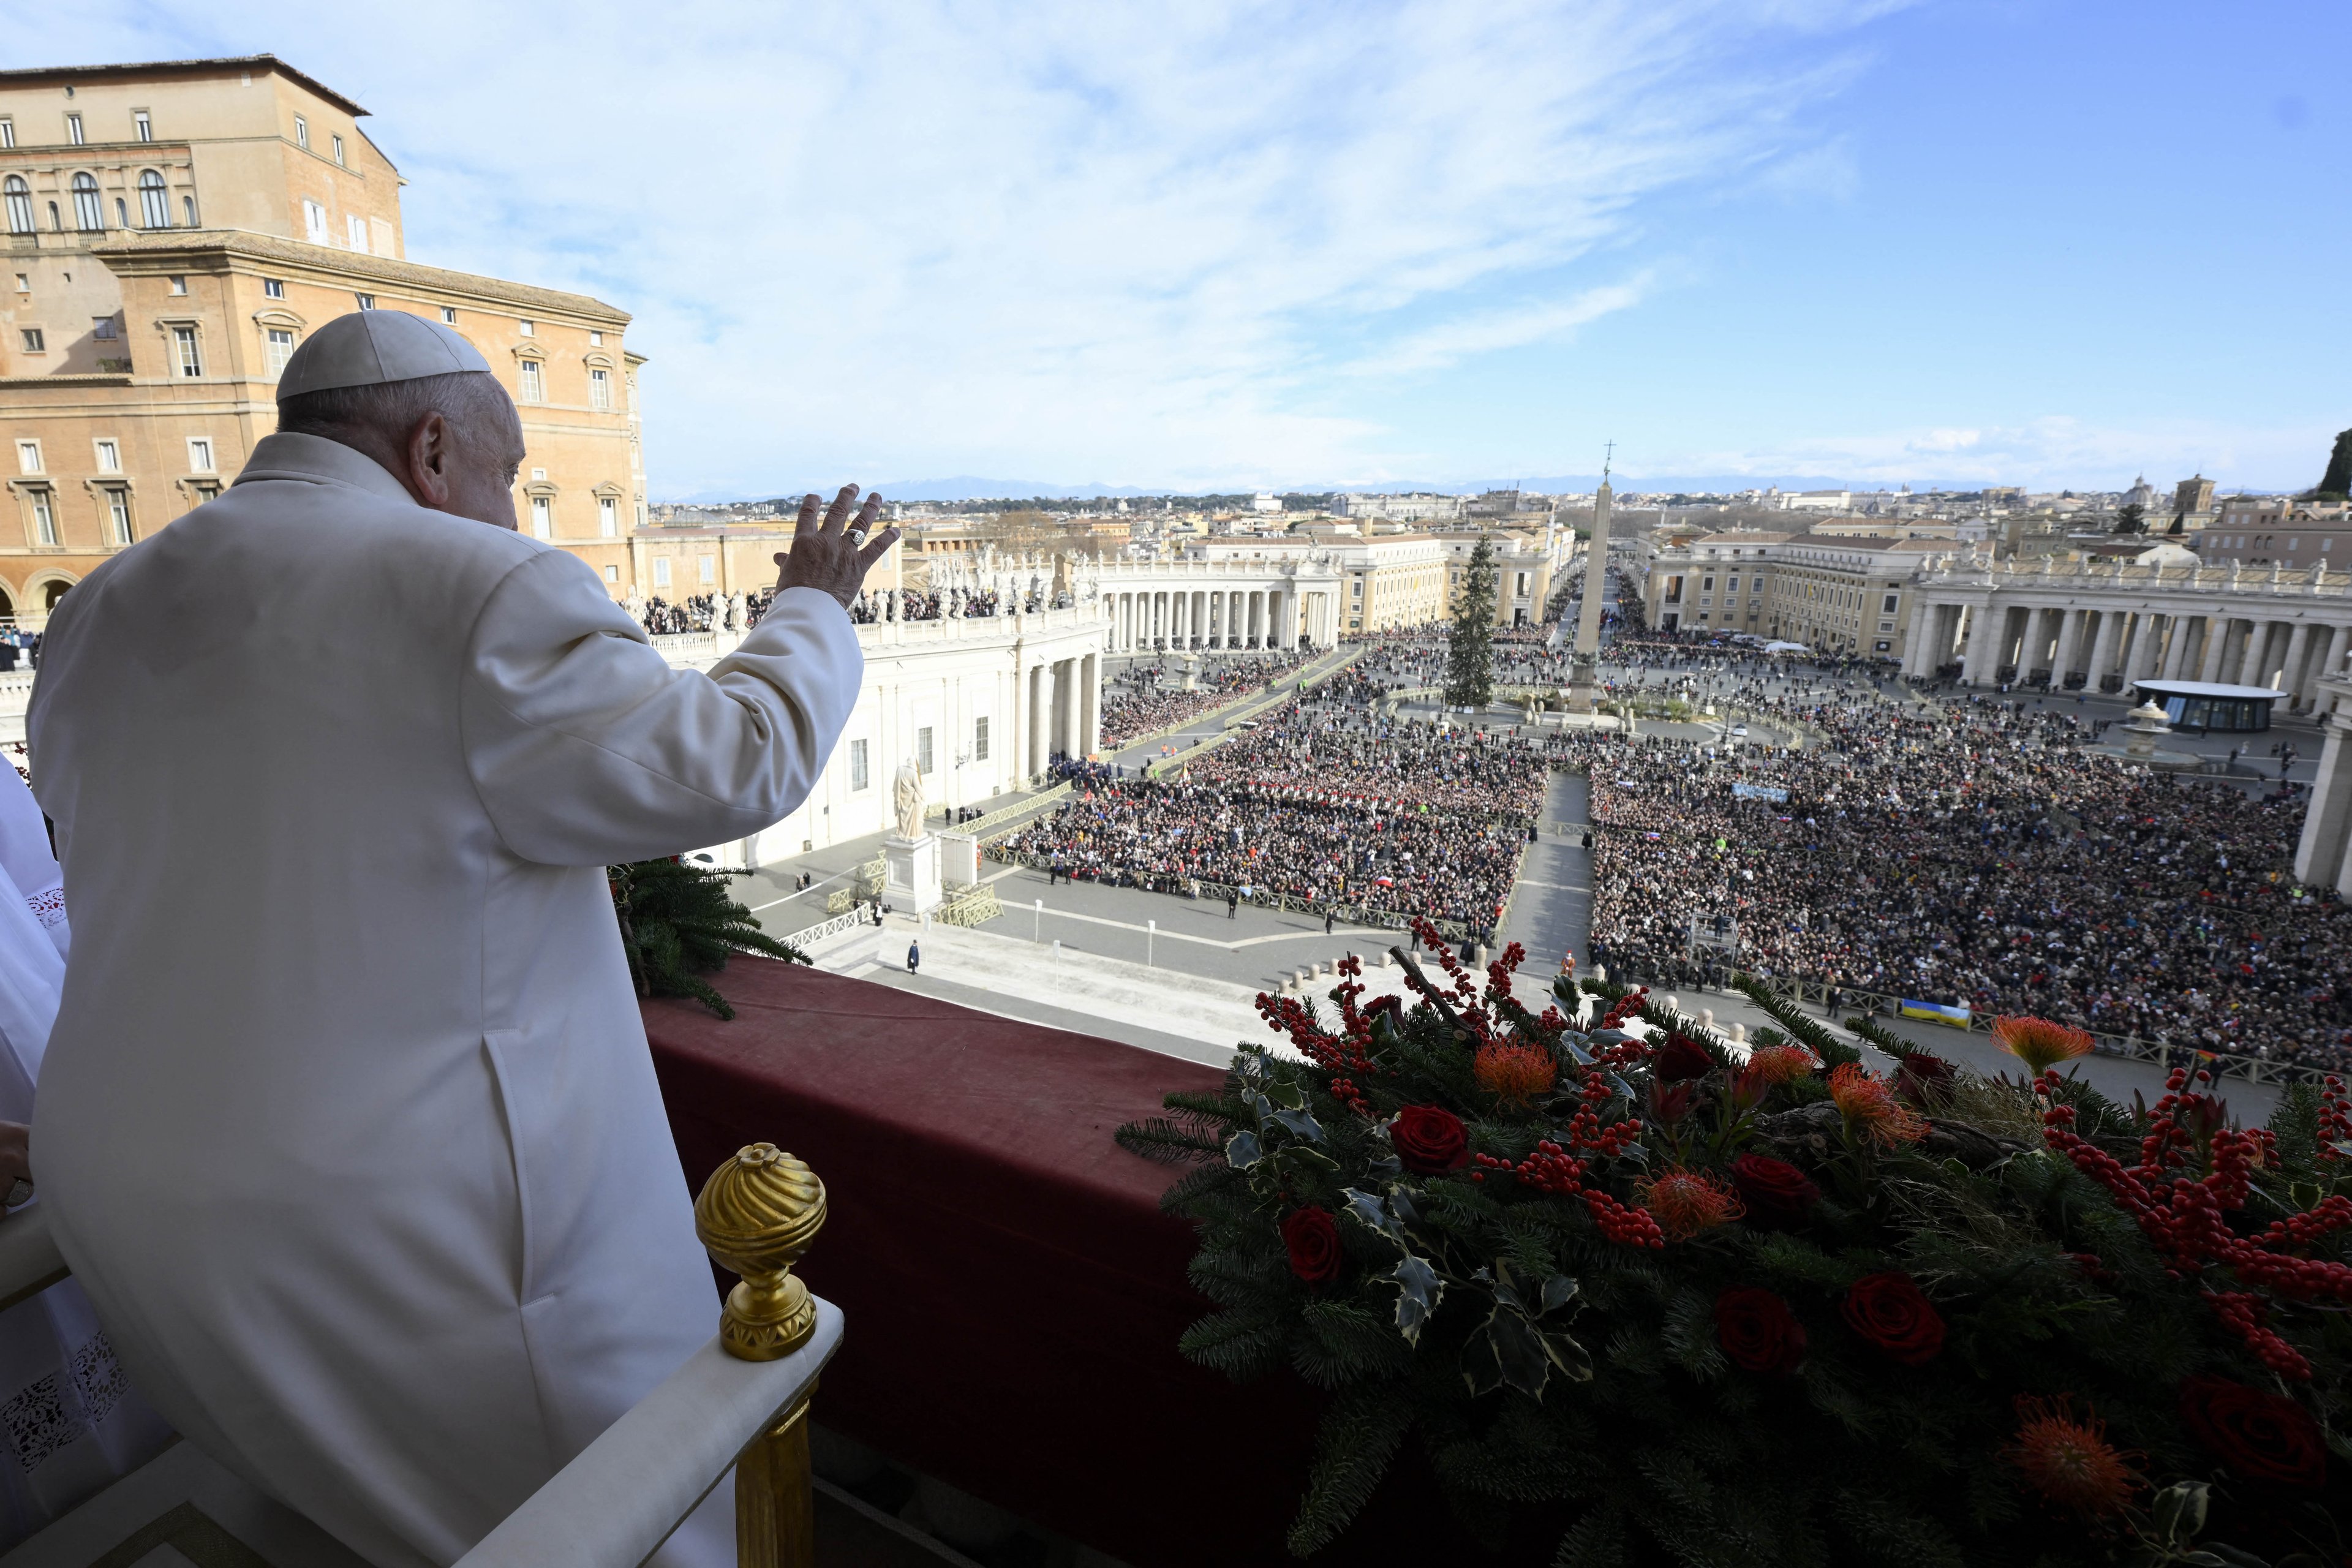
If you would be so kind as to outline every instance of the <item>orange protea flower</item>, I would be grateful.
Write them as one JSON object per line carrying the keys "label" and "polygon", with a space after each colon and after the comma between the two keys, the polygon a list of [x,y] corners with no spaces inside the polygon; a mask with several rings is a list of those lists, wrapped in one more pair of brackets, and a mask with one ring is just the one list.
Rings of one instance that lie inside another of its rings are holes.
{"label": "orange protea flower", "polygon": [[1829,1079],[1832,1099],[1849,1124],[1880,1144],[1916,1142],[1929,1130],[1926,1120],[1896,1100],[1890,1087],[1857,1064],[1848,1063],[1835,1068]]}
{"label": "orange protea flower", "polygon": [[1473,1071],[1479,1084],[1505,1103],[1523,1106],[1551,1089],[1558,1077],[1558,1063],[1551,1052],[1541,1045],[1523,1042],[1495,1042],[1479,1047],[1474,1058]]}
{"label": "orange protea flower", "polygon": [[2095,1517],[2113,1513],[2129,1505],[2139,1483],[2126,1458],[2105,1440],[2104,1423],[2094,1415],[2074,1418],[2065,1396],[2053,1401],[2021,1396],[2016,1405],[2021,1423],[2015,1441],[2004,1454],[2022,1472],[2029,1486],[2051,1501]]}
{"label": "orange protea flower", "polygon": [[1760,1046],[1753,1048],[1745,1069],[1763,1082],[1775,1085],[1786,1083],[1811,1074],[1819,1066],[1809,1051],[1796,1046]]}
{"label": "orange protea flower", "polygon": [[1711,1174],[1674,1168],[1653,1179],[1636,1184],[1636,1197],[1670,1239],[1683,1240],[1741,1216],[1746,1210],[1733,1188]]}
{"label": "orange protea flower", "polygon": [[2094,1037],[2085,1031],[2049,1020],[2031,1017],[1999,1016],[1990,1032],[1993,1043],[2021,1060],[2034,1077],[2056,1064],[2089,1054],[2094,1049]]}

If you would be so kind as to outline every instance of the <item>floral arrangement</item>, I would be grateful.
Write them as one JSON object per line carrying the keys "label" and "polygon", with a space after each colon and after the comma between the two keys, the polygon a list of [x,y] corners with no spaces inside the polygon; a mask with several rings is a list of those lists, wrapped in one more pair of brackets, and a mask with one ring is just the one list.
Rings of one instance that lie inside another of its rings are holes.
{"label": "floral arrangement", "polygon": [[1184,1334],[1183,1353],[1242,1379],[1291,1371],[1328,1393],[1316,1458],[1288,1544],[1307,1556],[1342,1531],[1400,1459],[1425,1466],[1471,1537],[1491,1550],[1537,1538],[1554,1564],[2340,1564],[2352,1560],[2352,1457],[2345,1385],[2352,1357],[2352,1108],[2339,1084],[2289,1089],[2267,1128],[2238,1128],[2203,1074],[2177,1071],[2157,1104],[2119,1105],[2061,1069],[2090,1039],[2044,1020],[2002,1019],[1995,1039],[2020,1062],[2015,1077],[1970,1074],[1860,1018],[1848,1026],[1893,1065],[1881,1074],[1853,1045],[1753,984],[1742,988],[1779,1023],[1742,1052],[1636,991],[1560,977],[1539,1015],[1512,998],[1517,945],[1477,984],[1425,929],[1442,979],[1397,949],[1408,994],[1367,998],[1361,966],[1349,960],[1328,1004],[1262,995],[1258,1007],[1298,1057],[1245,1045],[1218,1093],[1170,1095],[1167,1115],[1119,1129],[1126,1148],[1192,1167],[1163,1200],[1202,1227],[1192,1279],[1217,1309]]}
{"label": "floral arrangement", "polygon": [[608,867],[608,880],[625,953],[638,995],[693,998],[723,1020],[734,1018],[733,1006],[702,976],[720,971],[732,952],[751,952],[792,963],[807,963],[807,954],[770,936],[757,925],[750,910],[729,896],[731,879],[750,873],[688,864],[679,856]]}

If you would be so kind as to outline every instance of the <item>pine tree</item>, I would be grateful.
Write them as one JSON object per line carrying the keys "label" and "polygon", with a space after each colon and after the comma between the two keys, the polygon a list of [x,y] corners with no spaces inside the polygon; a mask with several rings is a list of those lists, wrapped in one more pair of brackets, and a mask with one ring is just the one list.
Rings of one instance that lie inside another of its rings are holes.
{"label": "pine tree", "polygon": [[2326,472],[2314,494],[2315,499],[2344,499],[2352,492],[2352,430],[2346,430],[2336,437]]}
{"label": "pine tree", "polygon": [[2129,502],[2119,508],[2114,531],[2117,535],[2137,534],[2145,531],[2145,508],[2141,503]]}
{"label": "pine tree", "polygon": [[1474,550],[1451,629],[1444,695],[1448,706],[1482,710],[1493,698],[1493,669],[1491,638],[1498,575],[1491,542],[1482,539]]}

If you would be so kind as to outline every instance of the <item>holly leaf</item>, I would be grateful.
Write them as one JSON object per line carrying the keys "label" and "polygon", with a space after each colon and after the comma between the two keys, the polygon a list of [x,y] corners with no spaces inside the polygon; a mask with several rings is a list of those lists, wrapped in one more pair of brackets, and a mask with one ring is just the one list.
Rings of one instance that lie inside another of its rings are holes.
{"label": "holly leaf", "polygon": [[2160,1542],[2185,1547],[2204,1528],[2209,1504],[2209,1484],[2201,1482],[2182,1482],[2163,1489],[2150,1500],[2151,1522]]}
{"label": "holly leaf", "polygon": [[1486,1337],[1492,1345],[1503,1382],[1531,1398],[1539,1399],[1553,1365],[1542,1335],[1521,1311],[1499,1304],[1486,1327]]}
{"label": "holly leaf", "polygon": [[1275,1111],[1268,1120],[1297,1135],[1316,1142],[1325,1142],[1325,1132],[1312,1114],[1307,1110],[1292,1109]]}
{"label": "holly leaf", "polygon": [[1228,1165],[1236,1171],[1251,1169],[1265,1158],[1265,1152],[1257,1134],[1250,1130],[1240,1130],[1232,1134],[1223,1148]]}
{"label": "holly leaf", "polygon": [[1564,1330],[1551,1330],[1542,1332],[1543,1348],[1548,1358],[1562,1375],[1574,1382],[1590,1382],[1594,1374],[1590,1354],[1580,1343]]}
{"label": "holly leaf", "polygon": [[1288,1168],[1328,1172],[1339,1170],[1338,1163],[1321,1152],[1303,1144],[1294,1144],[1275,1152],[1272,1157],[1276,1163]]}
{"label": "holly leaf", "polygon": [[1562,1033],[1558,1042],[1559,1047],[1578,1067],[1589,1067],[1594,1058],[1592,1054],[1586,1047],[1586,1037],[1570,1031]]}
{"label": "holly leaf", "polygon": [[1547,1314],[1559,1309],[1578,1293],[1580,1286],[1577,1280],[1563,1274],[1552,1276],[1545,1281],[1541,1290],[1541,1312]]}
{"label": "holly leaf", "polygon": [[1404,1237],[1397,1223],[1387,1212],[1379,1197],[1352,1187],[1345,1189],[1346,1212],[1369,1227],[1399,1246],[1404,1247]]}
{"label": "holly leaf", "polygon": [[1464,1346],[1460,1359],[1460,1367],[1469,1394],[1475,1398],[1493,1391],[1501,1385],[1502,1374],[1500,1363],[1491,1337],[1483,1327],[1473,1333]]}
{"label": "holly leaf", "polygon": [[1289,1110],[1298,1110],[1306,1104],[1304,1092],[1295,1081],[1278,1080],[1268,1084],[1265,1091],[1265,1097],[1275,1105]]}
{"label": "holly leaf", "polygon": [[1417,1347],[1419,1333],[1442,1299],[1445,1288],[1428,1261],[1407,1251],[1395,1268],[1379,1278],[1397,1284],[1401,1290],[1396,1317],[1397,1326],[1408,1343]]}

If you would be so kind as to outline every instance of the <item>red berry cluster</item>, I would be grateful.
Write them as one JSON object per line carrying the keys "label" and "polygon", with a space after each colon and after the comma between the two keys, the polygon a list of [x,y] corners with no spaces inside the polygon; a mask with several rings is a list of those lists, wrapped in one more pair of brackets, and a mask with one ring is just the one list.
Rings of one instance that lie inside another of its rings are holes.
{"label": "red berry cluster", "polygon": [[[2225,1216],[2244,1208],[2252,1169],[2275,1159],[2274,1139],[2267,1131],[2230,1129],[2222,1103],[2175,1068],[2142,1136],[2140,1163],[2128,1168],[2074,1132],[2074,1109],[2053,1102],[2061,1080],[2053,1068],[2036,1082],[2044,1101],[2045,1142],[2111,1194],[2166,1258],[2174,1279],[2198,1278],[2212,1268],[2228,1268],[2239,1282],[2291,1300],[2352,1303],[2352,1266],[2298,1256],[2338,1230],[2352,1228],[2352,1198],[2334,1194],[2304,1213],[2273,1223],[2259,1234],[2242,1237]],[[2305,1381],[2313,1374],[2306,1359],[2267,1324],[2270,1302],[2251,1291],[2208,1289],[2204,1293],[2218,1319],[2280,1375]],[[2194,1082],[2210,1085],[2210,1075],[2199,1071]]]}
{"label": "red berry cluster", "polygon": [[2266,1326],[2268,1302],[2249,1292],[2220,1292],[2208,1290],[2202,1294],[2219,1321],[2240,1336],[2267,1367],[2282,1377],[2299,1381],[2307,1380],[2313,1375],[2307,1361],[2293,1346]]}
{"label": "red berry cluster", "polygon": [[1637,1015],[1647,1002],[1648,987],[1643,986],[1630,990],[1615,1003],[1596,1026],[1601,1029],[1616,1029],[1622,1027],[1624,1021]]}
{"label": "red berry cluster", "polygon": [[[1472,1156],[1477,1168],[1470,1173],[1471,1181],[1483,1184],[1489,1173],[1505,1173],[1522,1184],[1549,1194],[1581,1198],[1604,1238],[1632,1247],[1662,1249],[1665,1244],[1663,1231],[1648,1210],[1626,1205],[1604,1191],[1585,1186],[1583,1179],[1590,1165],[1551,1139],[1540,1142],[1531,1154],[1516,1164],[1484,1153]],[[1633,1126],[1638,1133],[1638,1123],[1620,1123]]]}
{"label": "red berry cluster", "polygon": [[2352,1142],[2352,1100],[2347,1100],[2341,1078],[2331,1075],[2325,1079],[2319,1098],[2317,1134],[2319,1143],[2318,1157],[2320,1163],[2330,1164],[2347,1157],[2337,1150],[2337,1144]]}
{"label": "red berry cluster", "polygon": [[1286,1034],[1295,1047],[1318,1068],[1330,1075],[1329,1093],[1358,1114],[1369,1117],[1374,1112],[1359,1082],[1370,1078],[1376,1070],[1370,1058],[1371,1026],[1370,1017],[1354,1005],[1363,988],[1356,977],[1360,972],[1360,965],[1351,957],[1341,962],[1343,983],[1338,989],[1342,1018],[1342,1032],[1335,1037],[1320,1026],[1299,999],[1259,994],[1255,1006],[1270,1026]]}
{"label": "red berry cluster", "polygon": [[1603,1069],[1640,1056],[1643,1048],[1629,1042],[1600,1051],[1594,1067],[1586,1068],[1579,1093],[1582,1103],[1568,1121],[1566,1145],[1553,1140],[1541,1141],[1528,1158],[1516,1163],[1483,1153],[1475,1155],[1471,1181],[1483,1183],[1489,1173],[1505,1175],[1537,1191],[1555,1195],[1581,1197],[1604,1237],[1633,1247],[1664,1247],[1664,1234],[1648,1210],[1624,1204],[1608,1193],[1584,1184],[1590,1163],[1586,1156],[1614,1157],[1639,1141],[1643,1124],[1633,1117],[1604,1124],[1600,1114],[1615,1095]]}

